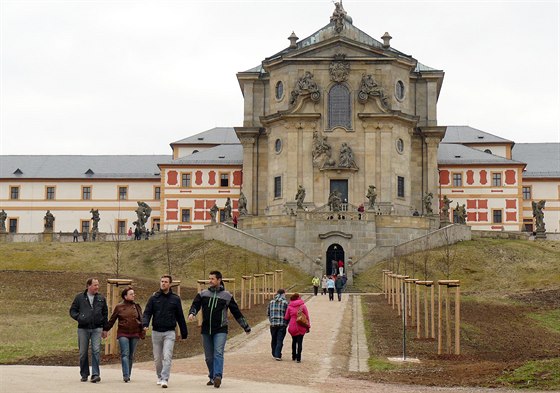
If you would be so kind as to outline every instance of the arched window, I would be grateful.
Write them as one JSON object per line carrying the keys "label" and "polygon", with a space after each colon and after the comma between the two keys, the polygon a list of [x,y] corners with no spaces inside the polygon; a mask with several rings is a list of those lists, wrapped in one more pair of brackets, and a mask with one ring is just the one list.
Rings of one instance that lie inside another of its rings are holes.
{"label": "arched window", "polygon": [[335,84],[330,90],[328,96],[329,108],[328,106],[329,129],[339,126],[351,129],[351,106],[350,93],[347,87],[341,84]]}

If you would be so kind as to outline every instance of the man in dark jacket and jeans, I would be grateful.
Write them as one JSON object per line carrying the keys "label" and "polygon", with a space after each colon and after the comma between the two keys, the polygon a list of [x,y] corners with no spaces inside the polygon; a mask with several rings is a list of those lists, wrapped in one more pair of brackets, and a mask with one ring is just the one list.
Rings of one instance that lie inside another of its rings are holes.
{"label": "man in dark jacket and jeans", "polygon": [[152,340],[154,360],[158,379],[157,384],[163,388],[167,388],[169,379],[174,345],[176,338],[175,328],[178,323],[181,334],[177,339],[186,339],[188,335],[187,327],[183,311],[180,297],[172,292],[171,288],[172,278],[170,275],[163,275],[160,280],[160,290],[152,295],[148,301],[143,314],[143,324],[144,330],[147,330],[152,319]]}
{"label": "man in dark jacket and jeans", "polygon": [[246,333],[250,333],[251,329],[241,312],[231,293],[225,291],[222,281],[222,274],[218,271],[211,271],[209,274],[209,281],[210,287],[198,294],[193,301],[190,309],[188,318],[190,321],[194,320],[197,313],[201,310],[203,319],[201,330],[205,355],[205,359],[209,372],[209,381],[207,385],[212,385],[216,388],[220,387],[222,381],[224,361],[224,351],[228,330],[227,311],[229,309],[236,320]]}
{"label": "man in dark jacket and jeans", "polygon": [[108,309],[106,300],[102,295],[98,293],[99,287],[99,281],[94,278],[89,278],[86,283],[87,289],[83,292],[76,295],[69,311],[71,317],[78,322],[78,339],[80,366],[81,381],[86,382],[90,374],[88,354],[90,343],[92,352],[92,365],[91,382],[94,383],[101,381],[99,368],[100,360],[101,338],[105,338],[107,334],[102,331],[108,322]]}

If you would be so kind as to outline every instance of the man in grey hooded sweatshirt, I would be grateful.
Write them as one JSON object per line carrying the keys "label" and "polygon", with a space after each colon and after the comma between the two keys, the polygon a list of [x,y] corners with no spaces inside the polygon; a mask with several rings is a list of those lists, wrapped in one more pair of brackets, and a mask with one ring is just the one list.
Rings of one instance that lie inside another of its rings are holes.
{"label": "man in grey hooded sweatshirt", "polygon": [[275,360],[280,361],[282,360],[282,355],[283,341],[286,334],[287,322],[284,318],[288,304],[285,297],[285,289],[279,289],[273,300],[271,300],[268,306],[267,313],[270,322],[271,342],[272,355]]}

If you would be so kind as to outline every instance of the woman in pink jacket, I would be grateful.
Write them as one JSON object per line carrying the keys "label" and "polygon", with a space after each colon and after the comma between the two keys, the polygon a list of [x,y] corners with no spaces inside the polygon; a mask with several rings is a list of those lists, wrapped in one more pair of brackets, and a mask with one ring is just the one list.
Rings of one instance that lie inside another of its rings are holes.
{"label": "woman in pink jacket", "polygon": [[[310,331],[310,320],[308,310],[303,301],[298,293],[294,293],[290,298],[290,302],[286,311],[284,319],[289,321],[288,327],[288,331],[292,337],[292,360],[301,363],[301,358],[303,339],[304,335]],[[307,318],[308,322],[308,326],[303,326],[297,323],[298,309],[301,309],[303,313]]]}

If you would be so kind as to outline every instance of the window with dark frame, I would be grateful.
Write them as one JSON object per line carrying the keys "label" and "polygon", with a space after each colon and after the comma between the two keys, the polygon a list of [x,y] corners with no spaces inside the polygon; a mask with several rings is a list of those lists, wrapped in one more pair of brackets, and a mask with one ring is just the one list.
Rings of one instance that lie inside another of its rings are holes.
{"label": "window with dark frame", "polygon": [[90,229],[90,221],[88,220],[84,221],[81,221],[81,233],[89,233]]}
{"label": "window with dark frame", "polygon": [[397,196],[403,198],[405,197],[405,190],[404,177],[398,176],[397,179]]}
{"label": "window with dark frame", "polygon": [[89,186],[84,186],[86,187],[82,187],[82,199],[85,200],[90,200],[91,198],[91,187]]}
{"label": "window with dark frame", "polygon": [[182,209],[181,212],[181,222],[185,223],[189,223],[191,222],[191,218],[190,209]]}
{"label": "window with dark frame", "polygon": [[462,185],[462,174],[460,173],[454,173],[453,176],[453,186],[456,187],[461,187]]}
{"label": "window with dark frame", "polygon": [[492,186],[497,187],[498,187],[502,186],[501,173],[493,173],[492,176]]}
{"label": "window with dark frame", "polygon": [[348,129],[351,129],[351,100],[350,93],[347,87],[340,84],[335,84],[330,90],[328,96],[328,112],[329,130],[338,126]]}
{"label": "window with dark frame", "polygon": [[54,200],[55,198],[55,187],[47,187],[46,190],[46,199],[49,200]]}
{"label": "window with dark frame", "polygon": [[183,173],[181,179],[181,186],[184,187],[191,187],[191,174],[189,173]]}
{"label": "window with dark frame", "polygon": [[155,187],[154,190],[154,199],[156,200],[160,200],[161,198],[161,187]]}
{"label": "window with dark frame", "polygon": [[531,198],[531,187],[527,187],[526,186],[522,187],[522,192],[523,200],[530,200]]}
{"label": "window with dark frame", "polygon": [[18,219],[14,218],[10,218],[9,221],[9,233],[17,233],[18,221]]}
{"label": "window with dark frame", "polygon": [[502,223],[502,211],[500,210],[494,210],[492,211],[493,215],[493,223]]}
{"label": "window with dark frame", "polygon": [[10,187],[10,199],[15,200],[19,199],[19,186],[12,186],[14,187]]}
{"label": "window with dark frame", "polygon": [[278,176],[274,178],[274,198],[281,198],[282,194],[282,187],[281,176]]}
{"label": "window with dark frame", "polygon": [[119,187],[119,199],[121,200],[125,200],[127,199],[127,195],[128,187],[124,187],[126,186],[122,187]]}
{"label": "window with dark frame", "polygon": [[221,174],[220,177],[220,186],[223,187],[229,187],[229,174]]}
{"label": "window with dark frame", "polygon": [[117,225],[118,230],[118,234],[124,234],[127,232],[126,227],[126,221],[122,220],[118,220]]}

